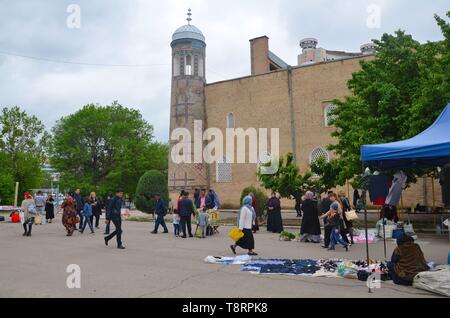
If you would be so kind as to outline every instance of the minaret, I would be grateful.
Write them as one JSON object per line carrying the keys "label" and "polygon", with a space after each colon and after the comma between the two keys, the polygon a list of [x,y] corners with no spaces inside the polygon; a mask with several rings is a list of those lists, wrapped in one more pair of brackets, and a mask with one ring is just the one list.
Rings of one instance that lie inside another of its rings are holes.
{"label": "minaret", "polygon": [[[205,51],[206,47],[205,38],[200,30],[191,24],[192,16],[190,8],[187,15],[187,24],[177,29],[173,35],[171,44],[172,50],[172,75],[171,98],[170,133],[172,135],[173,130],[177,128],[185,128],[189,130],[192,138],[191,148],[194,152],[194,121],[202,121],[204,130],[206,125],[205,120]],[[192,164],[184,163],[178,163],[173,162],[171,154],[173,148],[177,141],[171,141],[169,151],[169,166],[168,177],[169,191],[172,198],[176,197],[183,188],[191,191],[196,188],[208,188],[208,168],[206,164],[202,163],[194,163],[194,157],[193,153],[189,154],[192,160]]]}

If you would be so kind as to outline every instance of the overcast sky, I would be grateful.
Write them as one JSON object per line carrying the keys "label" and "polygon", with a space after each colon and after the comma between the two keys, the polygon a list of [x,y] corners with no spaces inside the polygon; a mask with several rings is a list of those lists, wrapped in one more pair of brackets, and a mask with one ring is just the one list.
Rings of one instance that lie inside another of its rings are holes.
{"label": "overcast sky", "polygon": [[[207,81],[211,82],[248,75],[250,71],[249,50],[249,39],[263,35],[270,37],[270,49],[291,65],[295,65],[300,49],[298,43],[301,38],[314,37],[319,40],[319,46],[333,50],[359,51],[360,45],[387,32],[391,33],[401,27],[421,42],[441,40],[441,33],[433,18],[435,12],[443,17],[450,8],[448,0],[317,0],[313,1],[293,0],[169,0],[163,1],[141,0],[0,0],[0,107],[17,105],[41,118],[49,130],[57,119],[72,113],[87,103],[109,104],[116,99],[123,105],[141,110],[145,119],[155,127],[155,138],[166,143],[168,138],[170,101],[171,59],[170,41],[173,31],[186,22],[186,10],[192,8],[194,25],[201,29],[206,37],[207,47]],[[68,6],[72,4],[80,5],[81,28],[67,27]],[[61,62],[96,64],[106,64],[109,66],[81,65]],[[380,19],[377,19],[377,9],[381,10]],[[129,65],[120,67],[110,65]],[[43,60],[55,60],[59,63]]]}

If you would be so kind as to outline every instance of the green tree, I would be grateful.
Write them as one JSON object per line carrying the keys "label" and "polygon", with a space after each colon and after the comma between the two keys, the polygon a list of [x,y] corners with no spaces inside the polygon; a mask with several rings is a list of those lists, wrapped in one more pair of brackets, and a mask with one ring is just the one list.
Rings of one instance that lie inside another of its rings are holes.
{"label": "green tree", "polygon": [[153,141],[153,127],[145,121],[139,111],[122,106],[117,101],[111,105],[105,106],[90,104],[73,114],[59,120],[53,129],[53,141],[51,145],[51,163],[61,174],[61,187],[66,189],[80,187],[84,194],[94,190],[101,194],[114,191],[118,187],[122,188],[128,194],[134,193],[139,179],[146,171],[153,169],[163,172],[167,171],[168,146]]}
{"label": "green tree", "polygon": [[156,193],[160,193],[163,200],[167,203],[168,197],[169,197],[168,190],[167,176],[168,175],[156,170],[150,170],[143,175],[140,179],[137,185],[136,189],[135,198],[135,202],[137,209],[143,212],[150,213],[154,212],[155,205],[154,196]]}
{"label": "green tree", "polygon": [[[402,31],[397,31],[394,35],[384,34],[380,40],[373,40],[376,46],[377,54],[375,59],[361,63],[361,70],[353,74],[348,86],[352,94],[343,100],[333,101],[338,107],[333,113],[337,117],[331,122],[337,129],[331,134],[339,141],[335,144],[331,145],[327,148],[339,156],[338,164],[341,168],[337,170],[336,182],[352,178],[361,173],[360,147],[365,144],[374,144],[390,142],[407,139],[421,132],[434,121],[450,100],[449,60],[450,56],[450,28],[448,23],[436,16],[437,21],[442,30],[445,39],[441,42],[421,44]],[[423,170],[409,170],[409,181],[414,181],[414,177],[425,174]]]}
{"label": "green tree", "polygon": [[338,160],[334,159],[327,161],[325,157],[320,157],[311,163],[311,172],[318,177],[312,181],[313,185],[314,193],[322,194],[338,186],[344,185],[346,180],[339,179],[341,168]]}
{"label": "green tree", "polygon": [[0,117],[0,196],[2,199],[2,203],[9,204],[13,203],[14,191],[15,182],[19,182],[19,201],[22,193],[29,190],[40,186],[43,179],[43,173],[41,167],[45,161],[49,137],[41,121],[35,116],[31,116],[17,106],[10,108],[3,108]]}
{"label": "green tree", "polygon": [[[292,153],[289,153],[286,157],[286,162],[282,156],[278,160],[279,170],[274,174],[262,174],[260,168],[257,174],[258,179],[263,187],[267,189],[270,189],[278,193],[282,198],[293,199],[297,198],[298,199],[308,190],[313,189],[313,181],[311,180],[312,174],[309,170],[302,175],[299,168],[294,162],[294,157]],[[270,161],[264,165],[268,167],[270,166]]]}
{"label": "green tree", "polygon": [[267,195],[262,189],[251,186],[244,188],[242,192],[241,191],[241,196],[239,205],[240,207],[245,196],[246,196],[250,193],[254,193],[257,204],[257,211],[255,211],[258,217],[259,217],[263,216],[266,205],[267,205],[268,197]]}

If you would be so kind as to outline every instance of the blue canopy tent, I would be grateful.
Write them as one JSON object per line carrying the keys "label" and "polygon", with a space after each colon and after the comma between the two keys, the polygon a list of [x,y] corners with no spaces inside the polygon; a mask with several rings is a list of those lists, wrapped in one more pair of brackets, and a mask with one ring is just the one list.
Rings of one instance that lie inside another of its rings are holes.
{"label": "blue canopy tent", "polygon": [[434,123],[428,129],[416,136],[406,140],[384,144],[372,145],[363,145],[361,148],[361,160],[367,166],[381,170],[392,169],[415,168],[428,168],[445,165],[450,162],[450,103]]}
{"label": "blue canopy tent", "polygon": [[[373,145],[363,145],[361,148],[361,157],[364,167],[369,167],[380,170],[414,168],[430,168],[444,165],[450,162],[450,103],[430,127],[416,136],[406,140],[389,143]],[[369,247],[367,237],[368,233],[367,216],[367,208],[365,208],[365,219],[366,245],[367,259],[369,263]],[[384,237],[384,249],[386,258],[386,242]]]}

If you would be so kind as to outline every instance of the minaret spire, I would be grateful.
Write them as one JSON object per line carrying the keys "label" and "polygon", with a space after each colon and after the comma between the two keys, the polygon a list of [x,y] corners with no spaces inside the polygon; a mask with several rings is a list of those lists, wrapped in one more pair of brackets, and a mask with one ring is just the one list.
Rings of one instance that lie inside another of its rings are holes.
{"label": "minaret spire", "polygon": [[191,16],[192,16],[191,10],[189,7],[187,15],[188,16],[186,20],[188,21],[188,25],[190,25],[190,23],[192,20]]}

